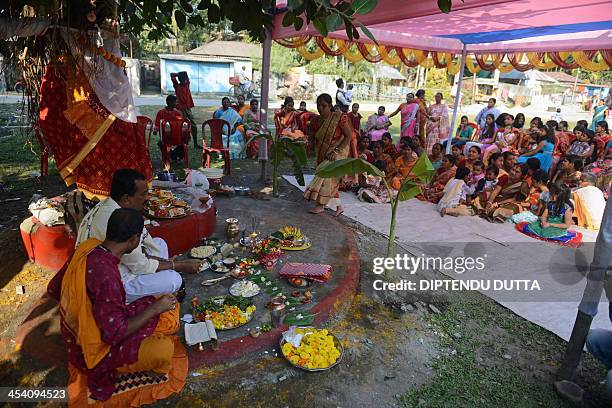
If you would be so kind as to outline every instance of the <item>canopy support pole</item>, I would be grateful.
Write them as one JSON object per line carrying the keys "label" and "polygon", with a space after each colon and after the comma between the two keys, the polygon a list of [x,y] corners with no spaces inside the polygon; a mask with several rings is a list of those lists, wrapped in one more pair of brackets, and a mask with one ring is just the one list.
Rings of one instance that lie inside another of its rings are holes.
{"label": "canopy support pole", "polygon": [[[271,57],[272,34],[270,30],[266,30],[266,37],[263,44],[262,63],[261,93],[260,114],[260,119],[265,128],[267,128],[269,93],[270,63]],[[265,181],[267,177],[266,169],[268,158],[268,144],[266,139],[261,138],[259,142],[259,154],[258,158],[261,165],[261,173],[260,177],[261,181]]]}
{"label": "canopy support pole", "polygon": [[453,135],[455,128],[456,118],[461,95],[462,80],[464,73],[466,56],[467,54],[466,43],[463,46],[461,57],[461,63],[459,77],[457,84],[457,90],[456,90],[454,106],[452,119],[449,130],[449,134],[447,138],[446,154],[450,154],[451,148],[451,143]]}

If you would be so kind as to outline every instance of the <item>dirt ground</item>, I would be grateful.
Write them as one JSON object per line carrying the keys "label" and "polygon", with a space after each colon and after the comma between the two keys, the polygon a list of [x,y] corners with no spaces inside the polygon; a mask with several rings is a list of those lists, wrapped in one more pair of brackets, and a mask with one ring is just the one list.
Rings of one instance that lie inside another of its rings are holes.
{"label": "dirt ground", "polygon": [[[437,293],[434,299],[407,292],[374,292],[371,282],[378,277],[372,273],[372,258],[385,254],[387,242],[384,237],[346,218],[341,218],[356,234],[361,262],[361,277],[358,294],[350,301],[350,307],[326,326],[347,343],[345,356],[340,365],[328,372],[308,373],[292,368],[271,349],[247,357],[233,363],[190,371],[187,385],[181,393],[155,404],[159,406],[194,407],[352,407],[558,407],[569,406],[556,396],[551,386],[566,343],[544,330],[522,319],[478,293]],[[51,197],[66,189],[56,176],[39,183],[33,179],[14,183],[13,195],[23,197],[21,202],[2,203],[0,242],[2,265],[0,273],[0,335],[3,360],[0,370],[1,385],[56,386],[66,385],[66,370],[38,367],[35,360],[15,359],[15,345],[9,342],[16,326],[31,310],[50,277],[49,272],[25,263],[17,230],[19,222],[26,216],[25,204],[34,191]],[[612,402],[605,399],[603,386],[600,382],[605,376],[605,369],[586,353],[577,381],[586,391],[586,407],[608,407]],[[262,187],[258,180],[258,164],[244,161],[235,166],[236,180],[252,187]],[[287,206],[302,199],[298,191],[281,181],[281,199],[287,200]],[[16,283],[26,285],[26,295],[15,295]],[[326,228],[325,215],[317,219],[321,228]],[[403,248],[396,246],[396,252],[405,252]],[[393,272],[389,280],[399,279]],[[49,333],[55,332],[55,328],[47,327]]]}

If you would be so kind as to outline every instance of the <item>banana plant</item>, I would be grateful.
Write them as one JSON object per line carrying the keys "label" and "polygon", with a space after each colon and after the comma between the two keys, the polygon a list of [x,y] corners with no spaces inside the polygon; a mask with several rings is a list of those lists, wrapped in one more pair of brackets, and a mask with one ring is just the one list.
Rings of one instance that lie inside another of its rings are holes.
{"label": "banana plant", "polygon": [[408,200],[415,197],[421,192],[419,185],[429,183],[435,171],[431,163],[426,154],[422,154],[412,168],[408,175],[403,181],[396,196],[392,194],[391,188],[387,182],[384,173],[374,165],[360,158],[352,158],[337,160],[326,165],[317,171],[316,175],[323,178],[340,178],[346,176],[352,176],[358,174],[366,174],[380,177],[389,197],[391,208],[391,220],[389,230],[389,239],[387,249],[387,258],[393,257],[394,251],[396,216],[396,212],[399,202]]}
{"label": "banana plant", "polygon": [[280,165],[284,159],[289,158],[293,164],[293,174],[296,178],[297,182],[301,187],[305,185],[303,169],[307,162],[307,157],[305,149],[305,144],[302,142],[297,142],[288,137],[273,137],[269,130],[259,126],[252,127],[245,123],[245,127],[258,132],[258,134],[250,138],[245,146],[245,150],[251,142],[253,143],[262,139],[271,142],[269,154],[273,168],[273,174],[272,178],[273,188],[273,195],[278,198],[278,184]]}

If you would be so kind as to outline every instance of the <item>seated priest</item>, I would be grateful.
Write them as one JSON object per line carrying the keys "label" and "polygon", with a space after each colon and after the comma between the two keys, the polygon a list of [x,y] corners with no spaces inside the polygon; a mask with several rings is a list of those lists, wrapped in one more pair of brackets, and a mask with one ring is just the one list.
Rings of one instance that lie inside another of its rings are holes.
{"label": "seated priest", "polygon": [[[147,230],[143,227],[139,244],[134,250],[122,255],[119,267],[128,303],[145,296],[176,293],[182,286],[182,276],[177,272],[196,273],[201,265],[199,260],[174,261],[168,259],[168,246],[162,238],[152,238]],[[77,246],[92,237],[101,241],[105,239],[108,221],[113,211],[119,208],[129,208],[141,212],[148,197],[148,187],[145,176],[136,170],[128,169],[119,169],[114,173],[111,187],[110,198],[99,203],[84,217],[80,225],[77,237]]]}
{"label": "seated priest", "polygon": [[[66,345],[70,372],[69,398],[75,405],[77,399],[82,402],[88,398],[100,401],[110,400],[118,406],[131,406],[134,401],[149,403],[181,390],[188,370],[184,350],[173,334],[179,329],[179,306],[174,295],[164,295],[160,297],[146,296],[128,304],[119,269],[120,259],[141,246],[141,236],[144,225],[143,218],[139,211],[129,208],[120,208],[113,211],[109,218],[105,230],[107,238],[103,241],[91,237],[79,245],[67,266],[51,281],[48,291],[51,296],[59,298],[62,336]],[[146,379],[143,383],[148,385],[127,390],[121,386],[122,376],[128,374]]]}

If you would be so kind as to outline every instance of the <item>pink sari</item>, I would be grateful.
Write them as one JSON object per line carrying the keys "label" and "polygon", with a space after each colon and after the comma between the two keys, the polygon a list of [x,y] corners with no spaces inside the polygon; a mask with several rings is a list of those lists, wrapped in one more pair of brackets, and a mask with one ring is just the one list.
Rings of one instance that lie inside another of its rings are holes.
{"label": "pink sari", "polygon": [[426,142],[426,149],[430,154],[433,144],[440,143],[442,139],[446,139],[449,134],[449,129],[448,110],[446,105],[442,103],[438,104],[434,104],[430,105],[430,116],[440,119],[436,121],[427,121],[426,134],[427,135]]}
{"label": "pink sari", "polygon": [[409,105],[405,103],[402,104],[400,112],[401,114],[401,137],[411,137],[411,138],[415,136],[415,128],[417,115],[419,107],[418,103],[415,102]]}
{"label": "pink sari", "polygon": [[[386,115],[377,116],[376,114],[371,116],[368,120],[368,124],[367,125],[368,129],[368,133],[371,141],[380,141],[384,133],[388,132],[387,128],[376,129],[375,126],[379,126],[384,124],[389,121],[389,117]],[[376,120],[372,120],[374,115]]]}

